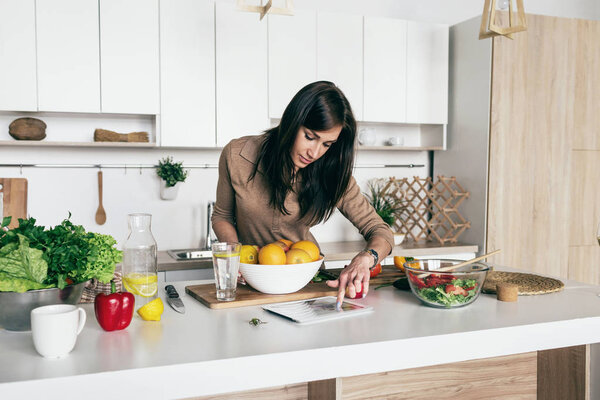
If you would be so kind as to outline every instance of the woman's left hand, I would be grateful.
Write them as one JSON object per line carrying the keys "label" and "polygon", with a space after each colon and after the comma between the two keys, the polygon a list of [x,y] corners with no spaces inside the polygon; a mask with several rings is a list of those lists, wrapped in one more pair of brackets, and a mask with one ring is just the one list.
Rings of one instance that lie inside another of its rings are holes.
{"label": "woman's left hand", "polygon": [[348,289],[348,297],[355,298],[357,293],[362,293],[362,297],[366,296],[369,288],[370,268],[373,264],[373,257],[369,254],[362,252],[353,258],[350,264],[344,268],[337,280],[326,281],[327,285],[334,288],[338,287],[337,304],[338,309],[341,305],[345,296],[346,288]]}

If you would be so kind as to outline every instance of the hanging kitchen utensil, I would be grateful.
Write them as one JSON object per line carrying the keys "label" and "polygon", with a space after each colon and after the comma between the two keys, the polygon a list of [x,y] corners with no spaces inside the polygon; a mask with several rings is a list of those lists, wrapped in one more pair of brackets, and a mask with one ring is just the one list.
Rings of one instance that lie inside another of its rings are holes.
{"label": "hanging kitchen utensil", "polygon": [[19,225],[18,218],[27,219],[27,197],[28,183],[26,178],[0,178],[0,194],[2,198],[1,204],[0,217],[6,217],[11,216],[12,218],[9,228],[13,228]]}
{"label": "hanging kitchen utensil", "polygon": [[103,184],[102,171],[98,171],[98,183],[99,203],[98,208],[96,212],[95,219],[96,223],[99,225],[103,225],[106,221],[106,213],[103,207],[102,198],[103,200]]}

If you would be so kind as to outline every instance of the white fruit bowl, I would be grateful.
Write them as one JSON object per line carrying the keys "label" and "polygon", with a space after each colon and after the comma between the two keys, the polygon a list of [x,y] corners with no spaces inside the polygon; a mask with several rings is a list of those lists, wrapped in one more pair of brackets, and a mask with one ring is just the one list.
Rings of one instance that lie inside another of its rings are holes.
{"label": "white fruit bowl", "polygon": [[323,262],[323,257],[317,261],[308,263],[296,264],[272,265],[248,264],[240,263],[240,272],[247,283],[255,289],[260,292],[268,294],[284,294],[296,292],[306,286],[314,276]]}

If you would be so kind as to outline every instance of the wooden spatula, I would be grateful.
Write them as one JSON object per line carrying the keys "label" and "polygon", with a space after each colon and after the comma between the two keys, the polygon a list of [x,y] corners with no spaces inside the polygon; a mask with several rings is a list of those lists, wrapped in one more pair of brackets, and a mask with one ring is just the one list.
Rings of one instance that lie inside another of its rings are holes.
{"label": "wooden spatula", "polygon": [[97,211],[96,210],[95,220],[98,225],[103,225],[106,221],[106,213],[103,207],[102,201],[103,195],[103,184],[102,171],[98,171],[98,179],[99,201],[99,205]]}
{"label": "wooden spatula", "polygon": [[[487,258],[500,252],[501,250],[499,249],[483,255],[463,262],[433,270],[427,271],[430,272],[440,272],[451,271],[459,268]],[[426,273],[424,274],[419,275],[419,277],[425,276],[428,274]]]}

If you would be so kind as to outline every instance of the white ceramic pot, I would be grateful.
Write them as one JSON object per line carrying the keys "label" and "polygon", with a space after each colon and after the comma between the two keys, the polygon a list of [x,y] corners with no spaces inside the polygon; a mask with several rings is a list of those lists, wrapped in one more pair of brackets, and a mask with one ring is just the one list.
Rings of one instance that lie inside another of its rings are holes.
{"label": "white ceramic pot", "polygon": [[402,233],[394,233],[394,244],[396,245],[400,245],[404,240],[406,236],[406,234]]}
{"label": "white ceramic pot", "polygon": [[174,200],[177,196],[177,195],[181,182],[176,182],[175,186],[169,187],[166,186],[166,182],[163,180],[161,180],[160,193],[160,195],[161,199],[166,200]]}

